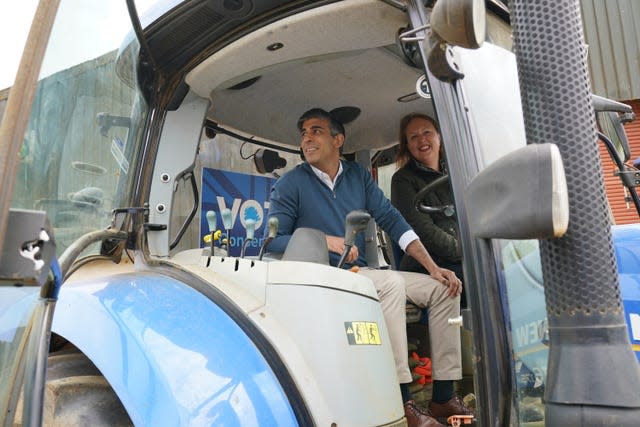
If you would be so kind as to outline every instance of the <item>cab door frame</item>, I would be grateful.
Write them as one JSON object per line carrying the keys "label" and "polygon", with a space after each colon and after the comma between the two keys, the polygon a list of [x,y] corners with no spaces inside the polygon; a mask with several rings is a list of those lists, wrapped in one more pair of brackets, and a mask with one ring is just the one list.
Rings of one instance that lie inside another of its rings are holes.
{"label": "cab door frame", "polygon": [[[514,413],[514,380],[510,355],[510,338],[504,316],[508,311],[502,294],[496,267],[498,261],[495,254],[499,252],[492,242],[472,238],[466,218],[468,214],[462,195],[469,182],[482,168],[481,156],[477,150],[477,135],[466,107],[464,89],[457,79],[450,83],[439,80],[430,72],[426,59],[428,53],[425,30],[416,33],[424,73],[428,82],[447,157],[451,185],[454,195],[457,215],[459,219],[460,240],[463,254],[463,268],[468,302],[471,309],[471,327],[473,332],[474,354],[474,387],[479,409],[477,418],[480,425],[510,424]],[[430,22],[421,1],[411,0],[406,7],[413,28],[425,28]]]}
{"label": "cab door frame", "polygon": [[[14,185],[19,163],[19,153],[22,146],[36,90],[38,77],[60,0],[42,0],[37,7],[14,84],[11,88],[10,93],[0,127],[0,248],[5,247]],[[23,399],[22,422],[24,426],[40,426],[42,421],[42,413],[46,372],[47,347],[55,302],[55,298],[49,298],[51,288],[42,286],[38,296],[33,292],[33,301],[24,315],[27,325],[20,325],[21,319],[6,319],[10,324],[6,326],[17,333],[12,342],[22,343],[14,354],[9,345],[5,347],[15,369],[11,370],[7,383],[12,385],[10,390],[3,390],[0,394],[0,416],[3,420],[3,426],[13,426],[20,391],[24,389]],[[3,280],[0,283],[0,293],[7,288],[22,285],[19,281]],[[0,316],[11,311],[11,305]]]}

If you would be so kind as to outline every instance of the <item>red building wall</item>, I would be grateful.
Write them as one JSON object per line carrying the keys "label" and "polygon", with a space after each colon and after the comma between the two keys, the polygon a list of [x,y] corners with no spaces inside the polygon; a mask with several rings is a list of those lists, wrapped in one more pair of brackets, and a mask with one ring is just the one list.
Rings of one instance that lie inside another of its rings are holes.
{"label": "red building wall", "polygon": [[[633,202],[626,203],[624,190],[619,177],[614,176],[615,166],[607,152],[604,144],[600,143],[599,147],[605,180],[605,188],[614,219],[616,224],[639,223],[640,219]],[[624,103],[632,106],[637,118],[635,121],[625,125],[625,130],[627,134],[629,142],[631,155],[631,162],[640,156],[640,100],[622,101]],[[639,186],[636,190],[640,190]]]}

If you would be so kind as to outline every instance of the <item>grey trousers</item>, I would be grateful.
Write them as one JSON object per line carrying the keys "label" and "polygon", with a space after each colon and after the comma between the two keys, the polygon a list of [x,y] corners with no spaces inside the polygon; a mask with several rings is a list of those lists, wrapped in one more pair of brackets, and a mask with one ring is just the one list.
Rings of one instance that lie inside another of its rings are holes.
{"label": "grey trousers", "polygon": [[448,320],[460,316],[460,297],[451,298],[447,294],[447,287],[426,274],[363,268],[359,272],[372,280],[377,291],[391,342],[399,383],[410,383],[412,379],[408,363],[408,352],[405,305],[407,300],[420,307],[427,307],[432,366],[434,380],[456,380],[462,378],[460,326],[449,325]]}

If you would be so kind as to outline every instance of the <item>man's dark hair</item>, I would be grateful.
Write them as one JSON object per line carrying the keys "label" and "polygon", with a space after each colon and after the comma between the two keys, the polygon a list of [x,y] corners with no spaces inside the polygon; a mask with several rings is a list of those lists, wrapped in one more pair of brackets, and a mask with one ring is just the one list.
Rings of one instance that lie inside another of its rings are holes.
{"label": "man's dark hair", "polygon": [[346,135],[344,125],[339,121],[330,113],[320,108],[312,108],[304,113],[299,119],[297,123],[298,131],[302,131],[303,123],[307,120],[316,118],[317,119],[324,119],[328,121],[331,134],[334,137],[340,134]]}

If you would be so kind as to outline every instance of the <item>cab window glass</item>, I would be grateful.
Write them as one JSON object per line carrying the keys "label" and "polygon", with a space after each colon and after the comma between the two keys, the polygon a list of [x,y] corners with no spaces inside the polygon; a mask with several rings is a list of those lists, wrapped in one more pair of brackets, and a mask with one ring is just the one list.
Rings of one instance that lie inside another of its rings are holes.
{"label": "cab window glass", "polygon": [[134,68],[138,51],[138,44],[133,34],[125,2],[90,3],[77,0],[63,0],[60,4],[43,63],[28,126],[20,155],[20,165],[15,185],[12,204],[14,208],[46,210],[53,225],[58,254],[84,233],[108,227],[112,210],[125,202],[123,196],[134,173],[133,167],[146,107],[137,89]]}
{"label": "cab window glass", "polygon": [[520,422],[535,422],[544,420],[544,408],[542,400],[545,388],[548,354],[548,345],[547,322],[542,274],[538,240],[511,241],[503,240],[498,243],[501,250],[502,267],[508,311],[508,317],[511,333],[514,374],[516,383],[518,410]]}

